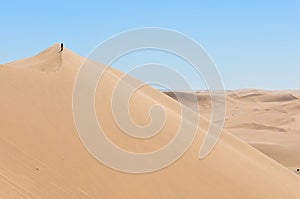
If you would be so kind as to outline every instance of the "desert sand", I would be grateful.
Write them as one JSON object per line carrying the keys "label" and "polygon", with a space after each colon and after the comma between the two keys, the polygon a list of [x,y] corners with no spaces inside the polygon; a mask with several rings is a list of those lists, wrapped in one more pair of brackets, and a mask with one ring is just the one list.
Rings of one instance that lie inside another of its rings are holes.
{"label": "desert sand", "polygon": [[[225,130],[241,139],[285,166],[294,171],[298,168],[300,168],[300,127],[300,92],[287,90],[281,91],[272,91],[248,89],[243,90],[227,91],[227,112],[225,122]],[[198,107],[200,112],[205,118],[209,118],[211,113],[210,96],[208,92],[203,91],[196,93],[199,102]],[[185,92],[179,92],[175,94],[180,96],[181,102],[194,109],[196,109],[195,104],[190,104],[188,99],[191,93]],[[176,99],[174,94],[166,92],[166,94]]]}
{"label": "desert sand", "polygon": [[[290,121],[288,117],[283,120],[265,115],[265,105],[255,107],[241,108],[251,100],[272,101],[272,94],[257,95],[255,99],[248,96],[256,95],[256,91],[232,92],[231,101],[240,100],[240,109],[232,105],[233,120],[227,115],[226,128],[216,146],[209,156],[202,160],[198,159],[198,153],[210,120],[203,114],[201,126],[195,141],[186,153],[177,161],[170,166],[155,172],[144,174],[131,174],[119,172],[107,167],[100,163],[90,155],[82,144],[75,127],[72,112],[72,94],[75,78],[80,66],[85,59],[67,49],[59,54],[60,47],[58,43],[33,57],[0,66],[0,89],[1,93],[0,104],[0,122],[0,198],[102,198],[172,199],[179,198],[228,198],[232,199],[249,198],[283,198],[296,199],[300,198],[300,177],[293,172],[233,135],[237,135],[244,140],[252,133],[251,129],[258,129],[263,126],[265,130],[261,136],[288,134],[290,128],[296,130],[296,116],[288,115],[295,119]],[[162,130],[161,134],[150,140],[137,140],[125,135],[114,123],[109,105],[113,88],[122,73],[116,69],[110,68],[105,74],[97,90],[96,102],[97,114],[99,121],[106,130],[107,136],[115,143],[124,149],[140,152],[157,149],[172,138],[180,120],[179,103],[166,95],[150,87],[140,88],[135,94],[131,106],[133,118],[140,124],[145,124],[149,123],[148,108],[157,103],[165,107],[167,114],[166,126]],[[284,108],[277,102],[270,102],[270,111],[276,113],[287,114],[286,111],[297,109],[297,105],[288,102]],[[252,140],[250,144],[271,150],[265,139],[263,142],[258,139]],[[276,101],[286,101],[297,97],[284,94]],[[292,162],[285,162],[289,166],[295,166],[298,161],[294,158],[290,158]],[[275,137],[268,142],[280,144],[280,139]],[[257,111],[261,111],[260,117],[254,116]],[[282,126],[274,125],[274,119]],[[188,122],[188,118],[183,118],[183,122]],[[291,143],[297,143],[291,137]],[[279,157],[280,152],[273,153]],[[128,90],[124,86],[124,94]],[[263,120],[267,116],[270,121]],[[232,134],[227,132],[233,130]]]}

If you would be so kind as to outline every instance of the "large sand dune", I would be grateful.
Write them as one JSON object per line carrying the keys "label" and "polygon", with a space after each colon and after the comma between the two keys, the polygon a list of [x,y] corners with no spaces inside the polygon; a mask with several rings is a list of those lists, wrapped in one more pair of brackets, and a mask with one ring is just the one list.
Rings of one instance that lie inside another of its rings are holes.
{"label": "large sand dune", "polygon": [[[60,45],[55,45],[34,57],[2,65],[0,69],[0,89],[1,93],[0,104],[0,198],[95,198],[133,198],[142,199],[209,198],[273,198],[283,198],[296,199],[300,198],[300,178],[295,174],[265,155],[230,134],[224,132],[215,148],[209,156],[202,160],[197,159],[200,146],[203,140],[208,123],[204,118],[196,140],[191,147],[180,159],[170,166],[156,172],[145,174],[131,174],[118,172],[101,164],[90,155],[80,141],[72,116],[72,91],[77,72],[84,59],[67,49],[59,53]],[[162,134],[149,141],[136,140],[125,135],[115,126],[109,105],[111,98],[112,88],[122,73],[112,68],[105,73],[103,80],[105,86],[99,86],[97,91],[96,104],[98,117],[110,138],[120,146],[129,150],[142,151],[155,149],[161,147],[163,143],[171,139],[174,131],[180,118],[179,105],[175,100],[149,87],[142,87],[134,96],[134,102],[131,107],[133,116],[137,123],[144,124],[150,120],[147,116],[149,107],[156,103],[163,105],[167,112],[167,122]],[[256,95],[248,91],[243,94],[232,93],[234,98],[239,98],[247,103],[250,99],[246,95]],[[276,98],[276,101],[294,100],[295,95],[284,95]],[[287,103],[285,110],[278,106],[278,112],[298,107]],[[244,124],[241,117],[239,123],[256,129],[259,123]],[[275,127],[266,122],[264,126],[272,133]],[[239,125],[226,124],[238,132]],[[275,103],[271,96],[265,99],[270,103]],[[281,134],[282,130],[276,128],[275,131]],[[257,95],[255,100],[260,100],[261,96]],[[288,125],[279,128],[287,129]]]}

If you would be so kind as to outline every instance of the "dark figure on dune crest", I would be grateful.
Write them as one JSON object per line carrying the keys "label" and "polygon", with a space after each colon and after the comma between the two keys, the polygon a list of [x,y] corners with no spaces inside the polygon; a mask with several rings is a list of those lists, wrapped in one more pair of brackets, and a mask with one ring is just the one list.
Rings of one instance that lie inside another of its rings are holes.
{"label": "dark figure on dune crest", "polygon": [[60,46],[61,47],[60,52],[64,51],[63,50],[63,43],[61,43]]}
{"label": "dark figure on dune crest", "polygon": [[300,169],[298,167],[296,170],[297,175],[298,174],[300,174]]}

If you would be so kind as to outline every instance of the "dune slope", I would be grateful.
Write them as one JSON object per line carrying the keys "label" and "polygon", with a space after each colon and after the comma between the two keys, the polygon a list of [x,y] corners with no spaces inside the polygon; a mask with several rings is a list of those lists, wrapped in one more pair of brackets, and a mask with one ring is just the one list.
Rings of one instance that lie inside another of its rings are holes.
{"label": "dune slope", "polygon": [[[59,53],[59,45],[55,45],[35,57],[2,65],[0,69],[0,89],[1,93],[0,104],[0,190],[0,198],[116,198],[141,198],[146,199],[162,198],[166,199],[185,198],[273,198],[300,198],[300,181],[299,177],[287,169],[250,146],[244,143],[227,133],[223,133],[216,147],[207,158],[200,161],[197,157],[208,124],[206,120],[201,121],[201,128],[195,141],[187,152],[177,161],[169,167],[152,173],[136,175],[118,172],[103,165],[93,158],[81,143],[73,121],[72,110],[72,91],[77,72],[84,59],[67,49]],[[180,118],[179,105],[176,101],[150,87],[144,87],[138,90],[134,96],[134,100],[131,106],[133,118],[140,124],[144,124],[148,122],[147,112],[149,107],[156,103],[163,105],[167,112],[167,121],[161,135],[155,137],[150,141],[136,140],[125,135],[115,126],[109,106],[113,87],[122,73],[112,68],[104,75],[102,80],[106,86],[98,86],[96,101],[97,115],[108,135],[115,143],[128,150],[139,151],[145,151],[159,148],[167,141],[171,139],[174,131]]]}

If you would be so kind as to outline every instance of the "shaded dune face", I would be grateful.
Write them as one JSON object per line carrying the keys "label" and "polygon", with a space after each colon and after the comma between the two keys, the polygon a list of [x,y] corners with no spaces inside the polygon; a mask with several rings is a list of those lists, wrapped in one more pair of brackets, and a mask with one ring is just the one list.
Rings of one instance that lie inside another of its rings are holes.
{"label": "shaded dune face", "polygon": [[[293,170],[296,168],[300,167],[300,135],[299,131],[300,111],[300,103],[299,92],[295,91],[274,91],[252,90],[240,90],[236,91],[227,91],[227,113],[225,125],[225,129],[242,140],[248,143],[262,152],[266,154],[285,166]],[[210,95],[206,92],[199,92],[198,95],[200,111],[206,118],[209,118],[210,112]],[[183,103],[189,106],[189,100],[188,100],[190,93],[179,93],[183,100]],[[173,98],[174,94],[165,93]]]}
{"label": "shaded dune face", "polygon": [[[201,160],[197,158],[208,124],[208,119],[202,118],[197,137],[187,152],[177,161],[167,168],[154,172],[140,175],[119,172],[103,165],[89,154],[79,138],[73,119],[72,110],[72,92],[77,73],[84,59],[66,48],[60,53],[60,45],[54,45],[36,56],[22,60],[2,65],[0,69],[0,90],[2,94],[0,100],[0,198],[117,198],[141,198],[146,199],[162,198],[166,199],[183,198],[271,198],[300,198],[299,186],[300,181],[298,176],[284,167],[230,134],[224,132],[214,149],[209,156]],[[111,67],[102,80],[106,85],[97,89],[95,106],[99,122],[103,124],[107,136],[115,143],[128,150],[142,152],[154,150],[161,147],[173,137],[180,119],[179,103],[149,86],[137,90],[130,105],[132,115],[134,120],[141,125],[149,123],[148,107],[154,104],[159,104],[167,109],[167,124],[160,135],[142,143],[127,136],[115,126],[110,107],[105,105],[110,104],[112,88],[115,82],[111,77],[120,77],[123,73]],[[287,103],[286,111],[295,107]],[[260,110],[264,107],[255,107]],[[133,82],[127,82],[129,86]],[[99,67],[103,67],[99,62]],[[182,119],[187,122],[187,118]]]}

